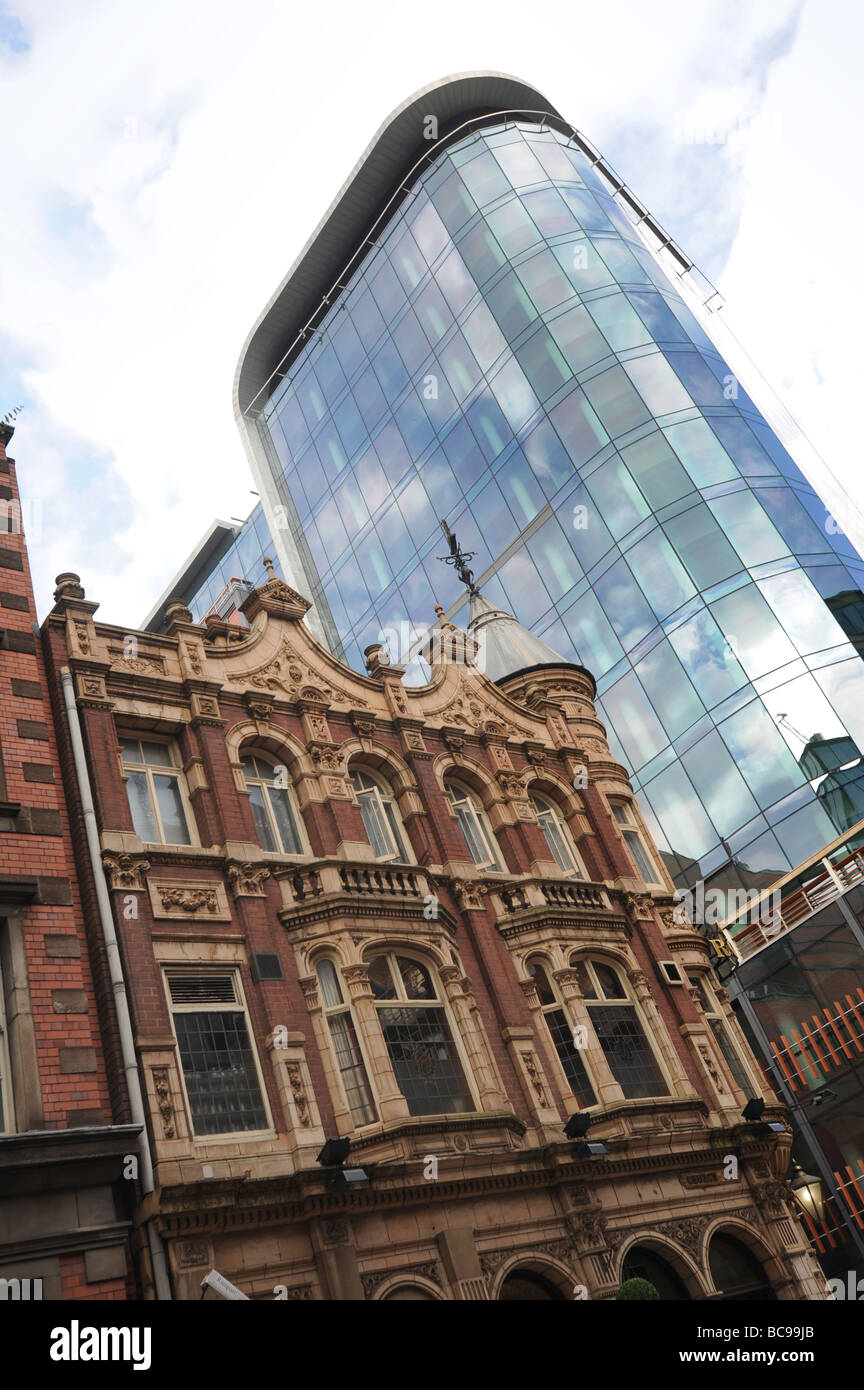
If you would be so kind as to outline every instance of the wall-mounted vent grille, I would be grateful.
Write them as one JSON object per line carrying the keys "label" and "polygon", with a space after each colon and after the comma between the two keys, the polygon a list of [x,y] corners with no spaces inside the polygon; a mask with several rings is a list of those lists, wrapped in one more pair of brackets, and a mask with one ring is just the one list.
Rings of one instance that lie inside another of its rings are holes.
{"label": "wall-mounted vent grille", "polygon": [[238,1002],[233,974],[212,972],[179,972],[168,977],[172,1004],[234,1004]]}
{"label": "wall-mounted vent grille", "polygon": [[257,982],[285,979],[280,958],[277,953],[253,953],[250,960],[252,977]]}

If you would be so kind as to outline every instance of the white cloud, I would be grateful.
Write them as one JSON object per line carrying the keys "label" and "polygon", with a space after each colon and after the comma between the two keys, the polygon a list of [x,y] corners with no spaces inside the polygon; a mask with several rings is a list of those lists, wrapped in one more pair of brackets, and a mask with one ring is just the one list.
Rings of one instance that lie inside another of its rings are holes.
{"label": "white cloud", "polygon": [[[819,178],[818,145],[834,145],[852,165],[850,118],[832,104],[835,73],[825,62],[833,41],[822,3],[806,11],[807,47],[796,41],[793,0],[730,4],[727,0],[605,7],[556,0],[530,15],[517,3],[353,6],[339,0],[326,9],[252,0],[240,8],[223,0],[152,0],[146,8],[120,0],[79,0],[75,7],[39,0],[12,1],[32,46],[22,55],[0,47],[0,86],[4,107],[4,211],[0,220],[1,406],[29,395],[14,442],[24,491],[44,498],[43,537],[31,550],[40,615],[48,608],[54,573],[75,568],[107,620],[137,624],[214,515],[247,514],[252,484],[230,409],[235,360],[249,327],[380,123],[412,91],[449,72],[485,67],[514,72],[535,84],[596,143],[692,256],[720,267],[742,219],[727,277],[729,298],[753,305],[752,322],[735,311],[754,357],[801,392],[813,356],[825,381],[806,390],[804,404],[842,436],[843,401],[850,382],[848,297],[834,293],[852,259],[850,227],[833,219],[833,242],[805,268],[813,286],[794,289],[807,307],[778,321],[789,283],[771,292],[772,245],[769,188],[793,195],[781,220],[818,216],[827,238],[829,210],[850,197],[850,178]],[[808,140],[806,167],[789,183],[764,168],[779,151],[764,134],[766,121],[790,121]],[[699,145],[695,137],[733,127],[724,145]],[[799,83],[824,99],[801,101]]]}

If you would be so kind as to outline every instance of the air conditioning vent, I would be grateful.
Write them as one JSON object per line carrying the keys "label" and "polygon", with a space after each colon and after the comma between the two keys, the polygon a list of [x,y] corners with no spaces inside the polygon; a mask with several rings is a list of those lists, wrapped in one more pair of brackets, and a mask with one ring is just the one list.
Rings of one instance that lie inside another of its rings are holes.
{"label": "air conditioning vent", "polygon": [[672,961],[657,961],[657,967],[662,979],[669,985],[683,985],[686,983],[684,975],[676,962]]}
{"label": "air conditioning vent", "polygon": [[252,953],[250,962],[253,981],[258,982],[285,979],[280,958],[277,953]]}
{"label": "air conditioning vent", "polygon": [[185,972],[169,975],[169,985],[172,1002],[176,1004],[219,1003],[238,1003],[233,973],[201,972]]}

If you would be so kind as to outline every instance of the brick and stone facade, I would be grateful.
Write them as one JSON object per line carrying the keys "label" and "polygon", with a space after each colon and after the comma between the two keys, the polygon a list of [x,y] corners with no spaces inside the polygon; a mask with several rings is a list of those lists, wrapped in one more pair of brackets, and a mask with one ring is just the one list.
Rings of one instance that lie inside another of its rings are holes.
{"label": "brick and stone facade", "polygon": [[124,1299],[129,1275],[129,1214],[118,1201],[126,1154],[135,1152],[137,1131],[129,1125],[118,1087],[112,1096],[102,1041],[103,1008],[94,984],[91,954],[99,943],[84,930],[86,908],[78,881],[46,674],[38,632],[14,461],[6,455],[13,427],[0,424],[0,1075],[0,1280],[30,1280],[29,1295],[50,1298]]}
{"label": "brick and stone facade", "polygon": [[[736,1080],[693,983],[711,970],[703,936],[675,920],[671,881],[640,879],[612,807],[619,805],[651,854],[625,772],[610,756],[587,671],[563,664],[493,682],[454,655],[459,634],[444,626],[428,686],[408,689],[379,649],[370,649],[366,677],[341,666],[309,634],[306,601],[276,578],[251,593],[243,607],[249,626],[194,622],[180,603],[169,605],[165,636],[100,624],[76,576],[63,576],[42,636],[52,684],[67,665],[74,680],[149,1113],[157,1190],[139,1207],[136,1258],[142,1296],[152,1296],[141,1220],[153,1218],[167,1247],[176,1298],[198,1298],[202,1276],[213,1266],[253,1298],[497,1300],[526,1279],[538,1297],[613,1297],[634,1246],[665,1261],[691,1298],[717,1298],[709,1252],[718,1232],[748,1250],[778,1299],[819,1298],[824,1284],[802,1233],[785,1176],[790,1138],[741,1121],[747,1091],[767,1097],[766,1121],[784,1117],[720,990],[713,997],[740,1068]],[[258,1127],[195,1133],[189,1096],[202,1079],[181,1057],[179,1022],[212,987],[243,1019],[261,1100]],[[253,811],[248,757],[257,756],[289,790],[300,831],[295,853],[263,849]],[[462,1076],[462,1101],[439,1114],[416,1096],[435,1084],[447,1043],[393,1043],[401,1019],[418,1016],[410,999],[431,997]],[[146,800],[145,775],[172,779],[188,828],[188,845],[137,834],[129,795]],[[553,1037],[552,1016],[572,1031],[594,1093],[589,1138],[607,1153],[588,1157],[562,1130],[579,1105]],[[594,1024],[603,1013],[637,1021],[662,1095],[628,1098],[622,1076],[640,1045],[601,1044]],[[360,771],[378,785],[408,852],[376,858],[352,776]],[[466,793],[497,850],[499,868],[476,868],[447,788]],[[367,1180],[335,1187],[315,1160],[326,1138],[351,1136],[350,1160]],[[585,872],[563,870],[538,819],[536,796],[553,809]],[[129,770],[156,742],[169,772]],[[382,955],[402,961],[402,986],[382,985]],[[61,747],[71,803],[76,793],[67,750]],[[604,999],[598,997],[594,967],[607,969]],[[679,984],[659,962],[678,966]],[[387,988],[403,991],[389,1007]]]}

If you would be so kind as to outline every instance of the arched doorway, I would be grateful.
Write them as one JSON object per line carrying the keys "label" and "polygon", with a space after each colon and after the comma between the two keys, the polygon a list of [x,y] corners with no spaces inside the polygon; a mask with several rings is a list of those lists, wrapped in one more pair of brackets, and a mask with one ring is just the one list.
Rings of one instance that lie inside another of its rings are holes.
{"label": "arched doorway", "polygon": [[563,1294],[551,1280],[533,1270],[518,1268],[505,1277],[498,1296],[499,1301],[532,1301],[555,1300],[566,1301]]}
{"label": "arched doorway", "polygon": [[759,1261],[743,1242],[725,1233],[719,1233],[712,1238],[709,1249],[709,1268],[716,1289],[722,1293],[724,1301],[767,1301],[776,1300],[776,1296]]}
{"label": "arched doorway", "polygon": [[633,1278],[645,1279],[656,1287],[662,1300],[673,1301],[689,1301],[691,1297],[683,1281],[669,1262],[648,1247],[636,1245],[629,1250],[623,1262],[621,1282]]}

